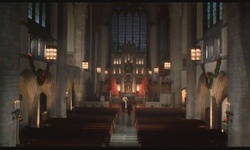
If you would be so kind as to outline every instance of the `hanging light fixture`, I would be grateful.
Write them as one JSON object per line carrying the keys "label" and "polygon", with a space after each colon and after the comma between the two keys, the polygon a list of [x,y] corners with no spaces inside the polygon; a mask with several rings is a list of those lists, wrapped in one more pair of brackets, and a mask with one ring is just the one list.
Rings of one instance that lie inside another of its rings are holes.
{"label": "hanging light fixture", "polygon": [[155,67],[154,69],[154,73],[157,74],[159,73],[159,67]]}
{"label": "hanging light fixture", "polygon": [[97,73],[101,73],[101,67],[97,67],[96,69]]}
{"label": "hanging light fixture", "polygon": [[82,63],[82,69],[87,70],[89,69],[89,65],[87,60],[83,60]]}
{"label": "hanging light fixture", "polygon": [[45,52],[45,56],[48,61],[53,61],[57,59],[57,50],[56,46],[55,46],[49,45],[51,46],[46,46]]}
{"label": "hanging light fixture", "polygon": [[197,47],[193,47],[191,50],[191,60],[198,61],[202,60],[201,59],[201,47],[199,46],[195,46]]}
{"label": "hanging light fixture", "polygon": [[33,54],[31,53],[28,54],[28,58],[32,73],[33,71],[35,75],[36,75],[38,84],[41,85],[45,82],[47,74],[48,74],[50,65],[53,61],[56,61],[57,57],[57,50],[56,46],[52,46],[53,45],[49,46],[46,46],[45,53],[45,57],[47,61],[47,63],[46,70],[44,70],[40,68],[37,70],[36,71],[33,58]]}
{"label": "hanging light fixture", "polygon": [[108,69],[105,69],[104,74],[107,75],[108,75]]}
{"label": "hanging light fixture", "polygon": [[170,69],[171,67],[171,63],[169,62],[164,62],[164,69]]}
{"label": "hanging light fixture", "polygon": [[152,70],[149,70],[148,72],[151,76],[152,74]]}

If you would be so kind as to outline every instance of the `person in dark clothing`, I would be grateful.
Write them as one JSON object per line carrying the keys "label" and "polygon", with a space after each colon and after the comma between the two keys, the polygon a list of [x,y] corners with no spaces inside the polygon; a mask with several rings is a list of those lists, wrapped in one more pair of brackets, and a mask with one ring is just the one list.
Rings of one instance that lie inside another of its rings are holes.
{"label": "person in dark clothing", "polygon": [[128,116],[130,117],[131,115],[131,111],[133,110],[132,105],[129,101],[129,103],[127,105]]}
{"label": "person in dark clothing", "polygon": [[122,111],[125,112],[125,103],[126,102],[122,101]]}

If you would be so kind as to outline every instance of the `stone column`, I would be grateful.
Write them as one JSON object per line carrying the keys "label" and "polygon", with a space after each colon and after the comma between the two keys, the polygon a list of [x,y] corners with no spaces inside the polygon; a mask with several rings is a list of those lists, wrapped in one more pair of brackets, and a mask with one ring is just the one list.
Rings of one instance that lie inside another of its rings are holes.
{"label": "stone column", "polygon": [[196,14],[196,3],[192,4],[193,3],[187,3],[187,8],[185,13],[187,18],[186,23],[185,23],[187,35],[186,34],[187,40],[187,51],[186,55],[187,68],[186,70],[187,84],[186,111],[186,118],[189,119],[193,119],[195,115],[195,110],[199,108],[197,107],[195,107],[195,102],[196,98],[195,94],[196,80],[196,62],[192,61],[191,58],[191,47],[194,46],[196,38]]}
{"label": "stone column", "polygon": [[57,58],[56,63],[57,67],[56,72],[56,80],[54,100],[52,100],[52,106],[51,117],[61,118],[65,118],[66,116],[66,104],[65,99],[67,80],[66,81],[67,69],[67,62],[65,61],[67,57],[67,8],[67,3],[58,3],[58,24],[57,29],[58,33],[57,37]]}
{"label": "stone column", "polygon": [[250,45],[249,39],[250,39],[250,3],[227,3],[227,12],[228,38],[227,36],[228,49],[228,99],[230,103],[230,110],[233,115],[228,122],[228,147],[236,147],[240,146],[245,147],[249,147],[250,133],[249,127],[250,121],[249,115],[250,107],[250,102],[249,89],[250,85],[249,83],[250,65],[249,61],[250,55],[249,51]]}
{"label": "stone column", "polygon": [[[88,16],[88,12],[87,8],[88,4],[86,3],[74,3],[73,7],[75,20],[74,23],[74,50],[75,66],[79,67],[81,70],[82,66],[82,62],[85,57],[85,42],[86,24],[86,20]],[[76,88],[74,95],[75,93],[75,102],[78,102],[75,104],[81,106],[82,96],[82,90],[79,89],[78,91]],[[84,78],[84,74],[86,74],[80,73],[81,78],[80,81],[85,80]],[[82,81],[81,83],[83,83]],[[78,87],[80,87],[79,85]]]}
{"label": "stone column", "polygon": [[173,98],[174,102],[173,106],[176,107],[181,107],[182,95],[181,97],[182,85],[182,55],[181,51],[182,37],[182,14],[183,8],[182,3],[172,3],[169,5],[170,21],[170,52],[171,68],[170,75],[173,81],[172,85],[171,90],[173,94]]}
{"label": "stone column", "polygon": [[14,110],[14,101],[19,99],[19,73],[20,67],[19,56],[21,45],[20,39],[21,31],[21,23],[20,19],[21,11],[20,3],[5,3],[0,5],[0,21],[1,19],[0,28],[0,70],[0,98],[1,96],[0,103],[0,147],[12,147],[16,146],[16,125],[15,117],[12,113]]}
{"label": "stone column", "polygon": [[85,44],[85,40],[86,24],[86,20],[88,15],[87,12],[87,4],[85,3],[74,3],[73,7],[74,11],[74,15],[75,19],[74,24],[75,24],[74,29],[75,32],[74,37],[74,46],[75,52],[74,50],[75,62],[75,66],[81,68],[81,63],[84,58]]}

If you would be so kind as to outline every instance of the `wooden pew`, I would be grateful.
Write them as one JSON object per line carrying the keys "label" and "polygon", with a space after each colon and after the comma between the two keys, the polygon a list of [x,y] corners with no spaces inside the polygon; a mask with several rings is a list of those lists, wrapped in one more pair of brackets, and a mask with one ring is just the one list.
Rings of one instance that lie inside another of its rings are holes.
{"label": "wooden pew", "polygon": [[214,129],[208,129],[208,127],[204,121],[191,119],[188,120],[182,117],[182,112],[183,113],[181,109],[170,109],[172,108],[164,109],[160,109],[156,108],[152,109],[145,108],[136,109],[135,118],[136,116],[136,124],[138,139],[141,147],[226,147],[226,134]]}
{"label": "wooden pew", "polygon": [[20,132],[20,139],[22,147],[83,147],[107,147],[110,141],[111,136],[114,126],[114,122],[116,118],[117,120],[118,109],[94,108],[88,109],[79,107],[71,111],[67,111],[69,118],[50,118],[43,124],[42,128],[27,128]]}

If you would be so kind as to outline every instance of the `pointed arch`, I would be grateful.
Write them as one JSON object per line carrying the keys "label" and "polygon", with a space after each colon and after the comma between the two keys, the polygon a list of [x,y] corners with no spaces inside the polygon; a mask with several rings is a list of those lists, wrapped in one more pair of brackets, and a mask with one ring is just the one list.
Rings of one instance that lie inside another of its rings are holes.
{"label": "pointed arch", "polygon": [[40,93],[40,91],[38,87],[37,80],[35,75],[31,70],[27,69],[22,72],[21,71],[20,78],[20,92],[25,98],[29,100],[33,100],[34,97]]}
{"label": "pointed arch", "polygon": [[220,71],[220,72],[214,81],[213,88],[214,93],[218,104],[220,105],[222,102],[227,96],[227,88],[228,76],[226,72],[224,71]]}
{"label": "pointed arch", "polygon": [[210,98],[209,90],[206,85],[206,78],[204,73],[202,73],[199,78],[197,88],[197,97],[195,103],[196,108],[197,106],[196,111],[197,115],[201,115],[198,117],[201,118],[201,119],[206,121],[207,123],[209,120],[209,115],[208,117],[209,111],[208,113],[209,109],[208,110],[209,106],[209,96]]}
{"label": "pointed arch", "polygon": [[214,123],[215,128],[221,128],[221,126],[222,114],[221,116],[222,106],[223,101],[227,96],[227,84],[228,80],[227,73],[224,71],[220,71],[220,72],[216,78],[215,79],[213,85],[213,91],[216,102],[216,107],[213,107],[215,113],[214,117],[215,125]]}

